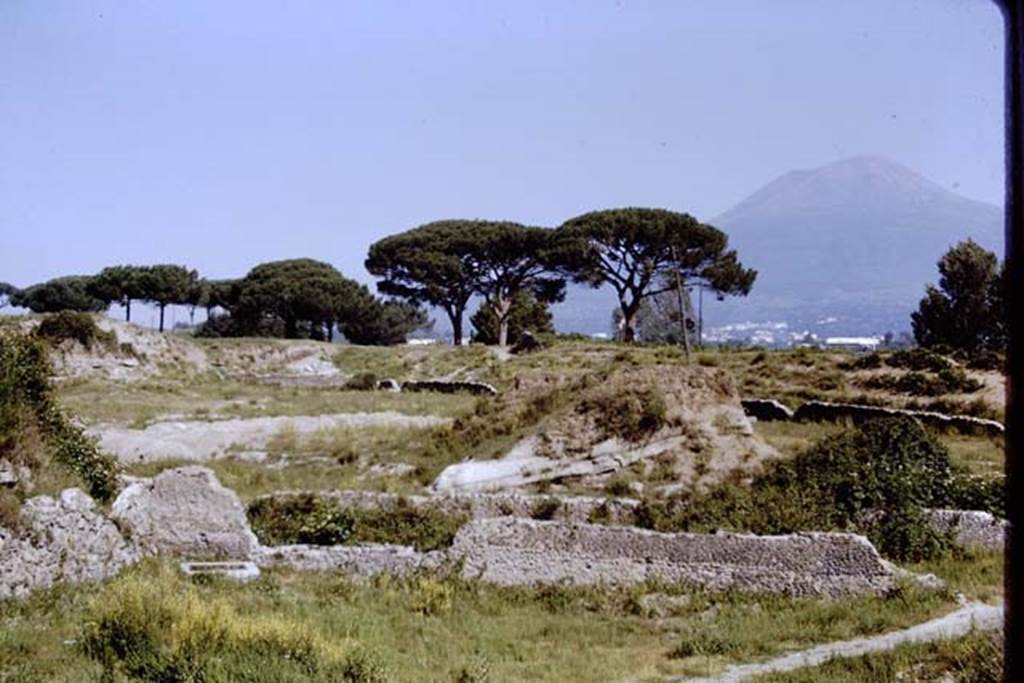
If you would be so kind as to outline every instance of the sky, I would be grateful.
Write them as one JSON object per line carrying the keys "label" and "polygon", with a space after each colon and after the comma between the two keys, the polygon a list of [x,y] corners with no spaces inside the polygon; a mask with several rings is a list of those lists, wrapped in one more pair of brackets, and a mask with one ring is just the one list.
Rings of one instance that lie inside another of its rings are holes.
{"label": "sky", "polygon": [[239,277],[260,261],[306,256],[330,262],[351,277],[372,283],[361,264],[374,240],[440,218],[489,218],[552,226],[584,211],[625,205],[660,206],[712,219],[781,173],[861,154],[883,154],[968,197],[1002,204],[1002,18],[987,0],[740,0],[431,2],[425,1],[295,2],[255,0],[142,3],[80,0],[1,0],[0,5],[0,279],[21,286],[64,274],[90,273],[115,263],[182,262],[210,277]]}

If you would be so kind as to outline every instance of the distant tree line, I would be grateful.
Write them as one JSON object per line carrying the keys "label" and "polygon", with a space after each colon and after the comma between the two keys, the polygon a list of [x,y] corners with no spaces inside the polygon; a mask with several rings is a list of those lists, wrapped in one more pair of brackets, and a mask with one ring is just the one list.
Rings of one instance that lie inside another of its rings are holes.
{"label": "distant tree line", "polygon": [[111,266],[94,275],[61,277],[19,289],[1,282],[0,293],[9,305],[26,308],[38,313],[65,311],[102,312],[114,303],[124,307],[126,320],[130,322],[133,301],[153,304],[159,309],[159,330],[164,331],[166,306],[188,305],[192,321],[197,307],[206,309],[207,319],[196,333],[212,336],[251,336],[260,335],[331,340],[337,327],[354,344],[393,344],[403,341],[410,332],[427,324],[428,319],[424,311],[405,302],[383,300],[372,295],[366,287],[344,276],[328,264],[306,258],[260,264],[240,279],[214,280],[200,277],[197,271],[173,264]]}
{"label": "distant tree line", "polygon": [[159,307],[161,331],[164,327],[164,311],[168,305],[188,305],[191,317],[199,306],[206,309],[207,319],[196,333],[222,336],[267,335],[331,340],[336,328],[353,344],[395,344],[429,323],[423,305],[438,306],[449,317],[456,345],[464,342],[464,313],[475,296],[484,300],[472,320],[478,341],[507,345],[524,331],[543,332],[552,330],[549,305],[563,300],[568,280],[597,287],[607,284],[617,293],[623,340],[635,341],[637,319],[647,300],[697,283],[723,295],[747,295],[757,273],[742,266],[723,232],[686,214],[659,209],[627,208],[585,213],[553,229],[489,220],[439,220],[380,240],[371,246],[364,266],[379,279],[378,297],[328,264],[306,258],[258,264],[244,278],[212,281],[181,265],[113,265],[92,276],[66,276],[20,289],[5,285],[0,291],[10,304],[43,313],[63,310],[104,311],[113,303],[121,305],[129,322],[133,302],[143,301]]}
{"label": "distant tree line", "polygon": [[429,304],[441,308],[449,318],[456,344],[463,342],[463,315],[474,294],[484,298],[483,306],[474,319],[480,337],[493,338],[500,346],[508,343],[513,320],[527,318],[545,320],[535,307],[563,300],[567,280],[598,287],[607,284],[617,293],[624,341],[636,340],[636,317],[646,299],[698,283],[722,295],[747,295],[756,277],[756,271],[743,267],[723,232],[686,214],[647,208],[625,208],[586,213],[570,220],[554,230],[505,222],[474,220],[448,220],[435,222],[380,240],[371,246],[365,265],[368,271],[381,278],[377,289],[415,304]]}

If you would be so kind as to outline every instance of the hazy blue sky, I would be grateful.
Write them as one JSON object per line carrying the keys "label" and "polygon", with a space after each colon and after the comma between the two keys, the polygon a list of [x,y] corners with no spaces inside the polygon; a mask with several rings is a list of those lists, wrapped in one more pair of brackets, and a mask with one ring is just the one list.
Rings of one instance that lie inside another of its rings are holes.
{"label": "hazy blue sky", "polygon": [[115,262],[183,262],[210,276],[239,276],[258,261],[305,255],[326,260],[362,280],[366,246],[381,236],[442,217],[487,217],[552,226],[584,210],[623,205],[665,206],[710,219],[782,172],[864,153],[884,154],[969,197],[1002,203],[1002,32],[999,12],[985,0],[729,1],[291,2],[118,2],[3,0],[0,4],[0,278],[22,286],[56,275],[92,272]]}

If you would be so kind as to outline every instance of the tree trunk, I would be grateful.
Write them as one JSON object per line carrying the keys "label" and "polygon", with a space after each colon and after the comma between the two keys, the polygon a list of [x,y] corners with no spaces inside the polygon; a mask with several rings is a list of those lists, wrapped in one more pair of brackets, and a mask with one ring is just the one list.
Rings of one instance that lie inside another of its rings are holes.
{"label": "tree trunk", "polygon": [[631,304],[627,305],[620,299],[620,307],[622,314],[622,341],[629,343],[634,343],[636,338],[635,325],[635,318],[639,309],[640,298],[636,298]]}
{"label": "tree trunk", "polygon": [[495,308],[499,323],[498,346],[503,348],[507,346],[508,342],[509,315],[511,308],[511,299],[500,298],[496,301]]}
{"label": "tree trunk", "polygon": [[334,320],[328,319],[326,322],[326,339],[329,343],[333,342],[334,336]]}
{"label": "tree trunk", "polygon": [[456,311],[452,310],[447,311],[453,330],[453,342],[455,346],[461,345],[463,337],[463,329],[462,310]]}
{"label": "tree trunk", "polygon": [[195,306],[191,306],[190,309],[189,313],[190,321],[190,327],[194,326]]}
{"label": "tree trunk", "polygon": [[125,306],[126,310],[126,316],[125,318],[126,322],[130,322],[131,308],[131,299],[127,297]]}
{"label": "tree trunk", "polygon": [[159,331],[162,332],[164,331],[164,316],[166,304],[161,303],[159,306],[159,314],[160,312],[159,321]]}
{"label": "tree trunk", "polygon": [[297,322],[294,317],[290,317],[285,319],[285,337],[289,339],[293,339],[297,338]]}

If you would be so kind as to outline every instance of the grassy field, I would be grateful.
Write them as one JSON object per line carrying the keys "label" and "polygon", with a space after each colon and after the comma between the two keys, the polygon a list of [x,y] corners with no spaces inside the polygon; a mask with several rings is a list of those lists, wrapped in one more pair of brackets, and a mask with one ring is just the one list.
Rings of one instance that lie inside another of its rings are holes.
{"label": "grassy field", "polygon": [[159,419],[213,419],[233,417],[316,415],[337,413],[395,411],[411,415],[424,414],[452,417],[472,410],[476,400],[472,396],[419,393],[397,394],[379,391],[347,391],[339,388],[289,386],[202,377],[187,380],[175,379],[156,379],[127,383],[93,380],[74,380],[61,383],[58,393],[64,405],[86,423],[118,423],[140,428]]}
{"label": "grassy field", "polygon": [[[670,585],[645,585],[629,589],[501,588],[466,581],[425,577],[356,582],[339,575],[273,571],[252,584],[240,585],[224,581],[188,582],[170,566],[150,561],[103,585],[41,592],[24,602],[3,604],[0,628],[0,681],[101,681],[102,667],[82,653],[80,645],[91,624],[104,623],[117,605],[130,605],[133,591],[143,591],[144,605],[133,608],[151,616],[165,613],[172,602],[193,594],[201,614],[182,613],[151,648],[166,657],[189,645],[188,629],[218,619],[242,625],[274,623],[292,634],[307,634],[328,651],[369,651],[386,668],[388,681],[563,681],[656,680],[663,676],[714,673],[731,663],[759,659],[822,642],[880,633],[938,616],[954,608],[953,593],[960,589],[970,596],[994,598],[1001,589],[999,558],[985,556],[968,560],[948,560],[931,568],[951,582],[947,591],[926,591],[908,586],[890,597],[819,600],[703,592]],[[286,666],[263,660],[260,677],[215,680],[293,681]],[[123,628],[142,629],[147,617],[121,611],[116,616]],[[192,642],[193,660],[219,656]],[[240,646],[236,658],[257,657]]]}
{"label": "grassy field", "polygon": [[[823,642],[877,634],[933,618],[956,608],[956,593],[992,603],[1002,598],[1002,562],[996,555],[957,553],[904,568],[937,575],[947,588],[931,591],[907,584],[887,597],[817,600],[707,592],[677,585],[576,589],[561,586],[507,589],[432,575],[358,582],[337,574],[271,570],[253,584],[184,580],[170,563],[149,561],[104,584],[41,591],[26,601],[0,604],[0,681],[161,680],[154,672],[189,661],[204,670],[201,678],[170,674],[162,680],[251,681],[345,680],[354,681],[653,681],[668,676],[713,674],[734,663],[756,661]],[[493,399],[426,393],[395,394],[325,387],[269,385],[244,376],[246,354],[257,357],[244,340],[200,341],[212,358],[237,374],[190,373],[175,365],[162,375],[131,383],[86,379],[65,380],[57,389],[61,402],[87,424],[110,423],[140,427],[161,419],[195,419],[383,411],[500,420],[486,408]],[[272,437],[260,462],[228,456],[205,464],[246,501],[280,490],[368,489],[404,493],[421,492],[445,465],[468,454],[464,449],[447,452],[434,429],[334,428],[303,436],[286,427]],[[575,373],[617,365],[686,364],[679,348],[629,347],[611,343],[565,341],[537,353],[501,360],[486,347],[404,347],[385,349],[338,346],[329,357],[347,378],[367,373],[400,380],[433,378],[472,379],[489,382],[506,392],[531,373]],[[853,369],[850,355],[810,351],[721,351],[695,353],[690,362],[732,373],[741,396],[778,397],[792,406],[809,399],[860,400],[899,407],[922,399],[871,388],[865,379],[880,371]],[[988,652],[984,635],[812,668],[778,681],[895,680],[896,674],[966,670],[973,655]],[[954,461],[976,474],[992,478],[1002,470],[1002,438],[938,434]],[[832,424],[756,422],[754,431],[786,458],[844,429]],[[662,485],[656,473],[633,467],[602,483],[555,485],[560,491],[633,495],[631,484]],[[134,637],[135,659],[116,656],[111,633]],[[287,342],[267,342],[260,353],[278,363],[289,358]],[[490,454],[504,452],[513,438],[499,430],[482,447]],[[148,476],[182,463],[170,461],[129,468],[129,474]],[[952,396],[943,398],[953,407],[978,397]],[[149,674],[132,678],[125,672],[144,663]]]}
{"label": "grassy field", "polygon": [[[854,683],[884,683],[900,681],[911,683],[950,680],[978,683],[998,683],[1003,680],[1003,644],[999,634],[990,632],[973,632],[961,638],[941,640],[926,644],[900,646],[892,651],[845,659],[834,659],[819,667],[812,667],[787,673],[762,676],[754,680],[764,683],[825,683],[835,681]],[[951,679],[943,678],[947,674],[952,675]]]}

